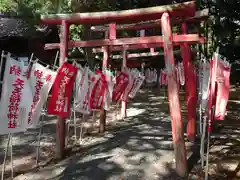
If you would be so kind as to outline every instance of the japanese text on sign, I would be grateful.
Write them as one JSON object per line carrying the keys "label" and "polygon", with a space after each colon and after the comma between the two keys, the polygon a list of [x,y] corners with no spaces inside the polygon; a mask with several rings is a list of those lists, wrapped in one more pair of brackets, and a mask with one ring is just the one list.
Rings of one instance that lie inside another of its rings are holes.
{"label": "japanese text on sign", "polygon": [[34,75],[36,78],[37,79],[35,87],[35,93],[33,98],[33,102],[31,106],[31,109],[28,115],[28,123],[30,123],[32,119],[33,114],[35,110],[36,106],[40,99],[40,92],[43,86],[43,81],[42,83],[41,79],[43,75],[43,72],[38,70],[36,70],[35,72],[34,70]]}
{"label": "japanese text on sign", "polygon": [[18,117],[19,111],[19,105],[21,101],[22,95],[22,90],[24,85],[24,81],[19,78],[17,78],[13,85],[14,89],[11,94],[9,101],[8,112],[7,116],[8,118],[8,128],[16,128],[17,126]]}
{"label": "japanese text on sign", "polygon": [[63,68],[62,71],[64,74],[65,75],[63,79],[61,80],[60,85],[59,91],[58,93],[58,97],[56,103],[56,107],[55,111],[60,112],[66,112],[67,110],[68,109],[64,106],[68,105],[66,103],[68,102],[68,98],[66,97],[64,97],[65,92],[66,88],[66,84],[67,85],[74,74],[74,72],[70,72],[69,74],[69,69],[67,68]]}

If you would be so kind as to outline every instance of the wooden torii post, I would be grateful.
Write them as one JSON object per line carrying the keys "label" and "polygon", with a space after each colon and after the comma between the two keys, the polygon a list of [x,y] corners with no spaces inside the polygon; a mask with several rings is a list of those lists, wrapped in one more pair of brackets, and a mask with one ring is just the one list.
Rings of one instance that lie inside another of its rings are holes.
{"label": "wooden torii post", "polygon": [[[182,18],[195,16],[195,1],[191,1],[183,3],[156,7],[110,12],[64,14],[43,15],[41,18],[43,23],[48,24],[58,24],[62,25],[62,39],[60,43],[46,44],[46,49],[53,49],[60,48],[61,53],[60,62],[63,63],[67,57],[66,50],[72,47],[102,47],[131,45],[148,44],[158,44],[164,47],[166,65],[169,71],[168,91],[169,93],[169,104],[172,122],[172,131],[174,147],[175,150],[176,168],[177,173],[181,176],[185,176],[187,173],[187,167],[186,154],[183,131],[178,90],[176,85],[177,83],[172,70],[174,68],[172,48],[173,44],[177,43],[181,44],[185,42],[196,43],[201,43],[202,39],[196,34],[177,35],[172,37],[170,23],[169,15],[172,17],[180,17]],[[162,15],[162,32],[163,36],[156,36],[132,38],[109,39],[84,41],[68,41],[69,32],[69,24],[105,24],[113,22],[118,23],[124,23],[159,19]],[[57,137],[58,141],[57,146],[60,158],[63,154],[65,145],[65,132],[65,120],[59,118],[57,124]]]}
{"label": "wooden torii post", "polygon": [[[105,39],[115,40],[116,38],[116,25],[115,23],[111,23],[111,25],[110,23],[107,31],[105,31]],[[102,69],[108,68],[107,67],[109,63],[109,58],[110,56],[109,51],[110,53],[109,49],[109,46],[104,46],[103,49],[104,50],[103,53],[103,58]],[[106,110],[102,109],[100,112],[100,121],[99,132],[102,133],[105,131],[106,121]]]}

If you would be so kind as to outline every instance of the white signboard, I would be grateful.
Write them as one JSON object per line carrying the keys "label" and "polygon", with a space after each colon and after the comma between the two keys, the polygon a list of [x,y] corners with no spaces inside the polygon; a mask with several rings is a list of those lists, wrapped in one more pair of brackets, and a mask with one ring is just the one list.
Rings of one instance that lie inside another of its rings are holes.
{"label": "white signboard", "polygon": [[30,109],[33,98],[30,86],[27,79],[23,76],[22,63],[11,57],[10,52],[7,57],[4,75],[3,85],[2,92],[2,98],[0,104],[1,113],[0,114],[0,134],[4,134],[21,132],[26,131],[28,122],[27,121],[28,117],[28,113]]}
{"label": "white signboard", "polygon": [[40,120],[41,112],[45,103],[46,103],[49,92],[52,86],[56,76],[56,72],[53,71],[45,67],[38,63],[34,63],[31,70],[31,74],[30,79],[29,79],[33,96],[33,100],[31,104],[31,108],[28,114],[28,128],[36,128],[39,124]]}

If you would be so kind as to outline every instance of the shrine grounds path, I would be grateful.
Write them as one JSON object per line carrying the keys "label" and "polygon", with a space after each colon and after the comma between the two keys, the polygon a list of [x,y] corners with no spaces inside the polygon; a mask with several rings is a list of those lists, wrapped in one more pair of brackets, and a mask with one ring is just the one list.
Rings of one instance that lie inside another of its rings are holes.
{"label": "shrine grounds path", "polygon": [[[163,91],[148,88],[140,91],[137,95],[128,105],[128,117],[123,120],[113,120],[114,116],[109,113],[108,119],[107,132],[103,134],[94,133],[84,137],[84,143],[75,152],[70,154],[65,160],[59,162],[55,161],[46,165],[42,168],[36,169],[16,177],[15,180],[42,180],[46,179],[57,180],[169,180],[175,180],[179,179],[173,169],[173,153],[171,129],[167,99],[163,98]],[[216,164],[223,159],[231,160],[234,159],[238,161],[233,166],[230,162],[230,166],[235,167],[233,171],[237,173],[239,169],[240,131],[239,122],[234,121],[236,124],[225,125],[226,128],[213,137],[211,157],[211,166],[210,170],[213,170]],[[189,165],[191,172],[189,179],[202,179],[202,171],[199,165],[199,147],[192,148],[190,143],[186,142],[189,161]],[[43,143],[41,149],[44,149],[44,143],[49,142],[54,143],[55,138],[55,128],[54,124],[48,124],[48,122],[43,122],[47,124],[43,134]],[[230,114],[227,115],[229,119],[240,110],[240,105],[234,101],[229,103]],[[181,97],[184,126],[186,125],[185,118],[185,113],[184,94],[180,93]],[[225,178],[224,173],[217,173],[212,172],[212,178],[216,174],[216,177]],[[31,142],[34,138],[26,140],[25,144]],[[32,147],[31,153],[34,155],[35,150]],[[20,147],[25,148],[22,144]],[[21,149],[23,153],[25,149]]]}
{"label": "shrine grounds path", "polygon": [[73,179],[86,180],[147,180],[162,179],[170,173],[171,169],[171,163],[173,159],[171,129],[171,125],[168,116],[168,107],[163,108],[164,99],[151,90],[138,92],[138,96],[128,105],[128,118],[114,122],[108,127],[108,132],[102,136],[96,137],[86,152],[84,156],[80,157],[76,156],[60,177],[61,180],[69,180]]}

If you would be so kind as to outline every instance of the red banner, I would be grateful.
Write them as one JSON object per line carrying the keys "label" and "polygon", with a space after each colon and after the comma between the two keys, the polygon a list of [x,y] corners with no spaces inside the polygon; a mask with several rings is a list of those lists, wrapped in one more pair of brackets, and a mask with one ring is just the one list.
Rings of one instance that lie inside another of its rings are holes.
{"label": "red banner", "polygon": [[226,111],[227,104],[229,96],[230,86],[229,78],[230,76],[230,67],[224,61],[220,60],[217,63],[216,79],[217,83],[216,94],[216,103],[215,116],[215,120],[224,120],[225,115]]}
{"label": "red banner", "polygon": [[90,98],[90,108],[93,109],[101,109],[103,108],[104,98],[105,92],[107,87],[107,83],[105,75],[99,70],[96,70],[96,74],[99,75],[100,75],[100,79],[98,81],[94,86],[91,93]]}
{"label": "red banner", "polygon": [[116,79],[116,83],[113,90],[113,100],[118,102],[120,98],[124,92],[128,85],[129,81],[129,75],[127,73],[121,72],[117,75]]}
{"label": "red banner", "polygon": [[51,114],[57,115],[63,118],[65,118],[69,116],[70,112],[70,102],[73,88],[75,79],[77,72],[78,68],[68,63],[64,63],[59,70],[52,88],[52,95],[49,102],[48,107],[48,113]]}
{"label": "red banner", "polygon": [[159,80],[160,86],[167,86],[167,73],[165,71],[161,71]]}

